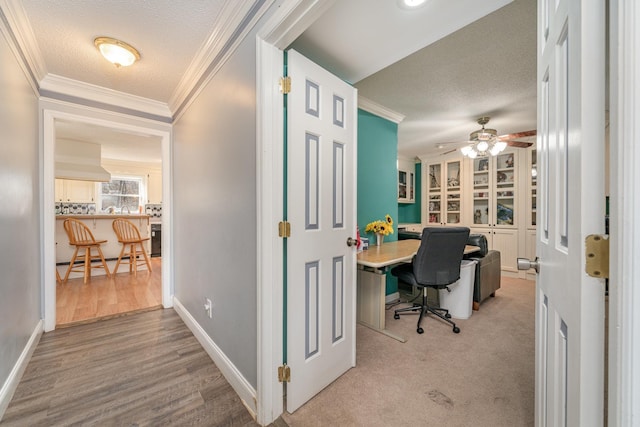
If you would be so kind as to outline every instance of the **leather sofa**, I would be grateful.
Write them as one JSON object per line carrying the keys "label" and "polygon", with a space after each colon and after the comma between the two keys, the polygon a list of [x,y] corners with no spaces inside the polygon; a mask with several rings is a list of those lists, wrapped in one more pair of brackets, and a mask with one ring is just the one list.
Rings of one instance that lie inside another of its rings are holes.
{"label": "leather sofa", "polygon": [[496,292],[501,286],[501,265],[500,252],[496,250],[488,250],[487,238],[481,234],[470,234],[467,244],[480,247],[480,250],[465,256],[465,258],[477,261],[475,274],[473,300],[473,309],[478,310],[481,302],[490,297],[494,297]]}

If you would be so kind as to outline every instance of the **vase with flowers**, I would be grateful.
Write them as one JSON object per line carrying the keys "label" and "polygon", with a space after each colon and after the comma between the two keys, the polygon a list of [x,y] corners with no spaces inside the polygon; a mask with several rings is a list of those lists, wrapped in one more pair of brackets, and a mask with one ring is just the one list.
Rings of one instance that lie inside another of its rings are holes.
{"label": "vase with flowers", "polygon": [[384,237],[394,232],[393,227],[393,220],[390,215],[387,214],[383,220],[378,220],[368,223],[365,229],[365,232],[371,232],[375,233],[376,237],[376,245],[379,246],[383,243]]}

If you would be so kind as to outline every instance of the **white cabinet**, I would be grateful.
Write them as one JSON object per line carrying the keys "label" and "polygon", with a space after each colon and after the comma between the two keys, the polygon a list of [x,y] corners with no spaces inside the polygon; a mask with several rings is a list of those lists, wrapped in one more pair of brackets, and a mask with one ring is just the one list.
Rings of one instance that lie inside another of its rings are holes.
{"label": "white cabinet", "polygon": [[517,200],[518,192],[517,159],[518,153],[514,151],[492,156],[473,159],[472,163],[473,177],[472,175],[473,201],[473,226],[517,228],[518,223]]}
{"label": "white cabinet", "polygon": [[66,180],[65,179],[55,179],[55,200],[58,202],[83,203],[91,203],[95,202],[96,187],[96,183],[92,181]]}
{"label": "white cabinet", "polygon": [[427,162],[423,164],[423,170],[426,171],[425,183],[426,193],[424,199],[426,216],[423,220],[429,225],[460,225],[463,220],[462,173],[462,163],[461,159],[436,162]]}
{"label": "white cabinet", "polygon": [[415,203],[415,162],[411,160],[399,159],[397,160],[398,167],[398,203]]}
{"label": "white cabinet", "polygon": [[513,229],[481,227],[483,228],[470,227],[470,234],[482,234],[486,236],[489,250],[499,250],[501,257],[501,270],[518,273],[517,267],[518,249],[518,230]]}
{"label": "white cabinet", "polygon": [[162,173],[159,171],[151,171],[147,176],[147,203],[156,204],[162,204]]}

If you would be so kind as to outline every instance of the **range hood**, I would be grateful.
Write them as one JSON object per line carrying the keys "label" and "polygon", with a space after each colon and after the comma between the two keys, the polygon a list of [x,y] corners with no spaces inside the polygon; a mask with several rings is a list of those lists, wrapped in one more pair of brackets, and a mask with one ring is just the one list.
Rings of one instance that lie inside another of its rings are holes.
{"label": "range hood", "polygon": [[65,140],[61,139],[56,141],[55,160],[55,177],[59,179],[65,179],[104,182],[108,182],[112,179],[110,173],[101,166],[101,145],[99,144],[70,140]]}

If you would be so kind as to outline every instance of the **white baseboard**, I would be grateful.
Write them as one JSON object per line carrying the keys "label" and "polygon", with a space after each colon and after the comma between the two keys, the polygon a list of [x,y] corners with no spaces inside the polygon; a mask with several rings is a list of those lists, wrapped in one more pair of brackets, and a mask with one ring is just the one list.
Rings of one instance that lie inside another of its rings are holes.
{"label": "white baseboard", "polygon": [[400,297],[399,292],[396,292],[385,296],[385,304],[393,303],[394,302],[398,301]]}
{"label": "white baseboard", "polygon": [[43,332],[43,321],[39,320],[30,338],[13,368],[10,373],[7,379],[0,390],[0,420],[2,420],[4,414],[13,396],[22,376],[41,337]]}
{"label": "white baseboard", "polygon": [[174,308],[185,324],[191,331],[207,353],[239,396],[253,417],[256,418],[257,408],[257,395],[256,391],[235,366],[221,350],[177,298],[174,296],[173,300],[174,304]]}

